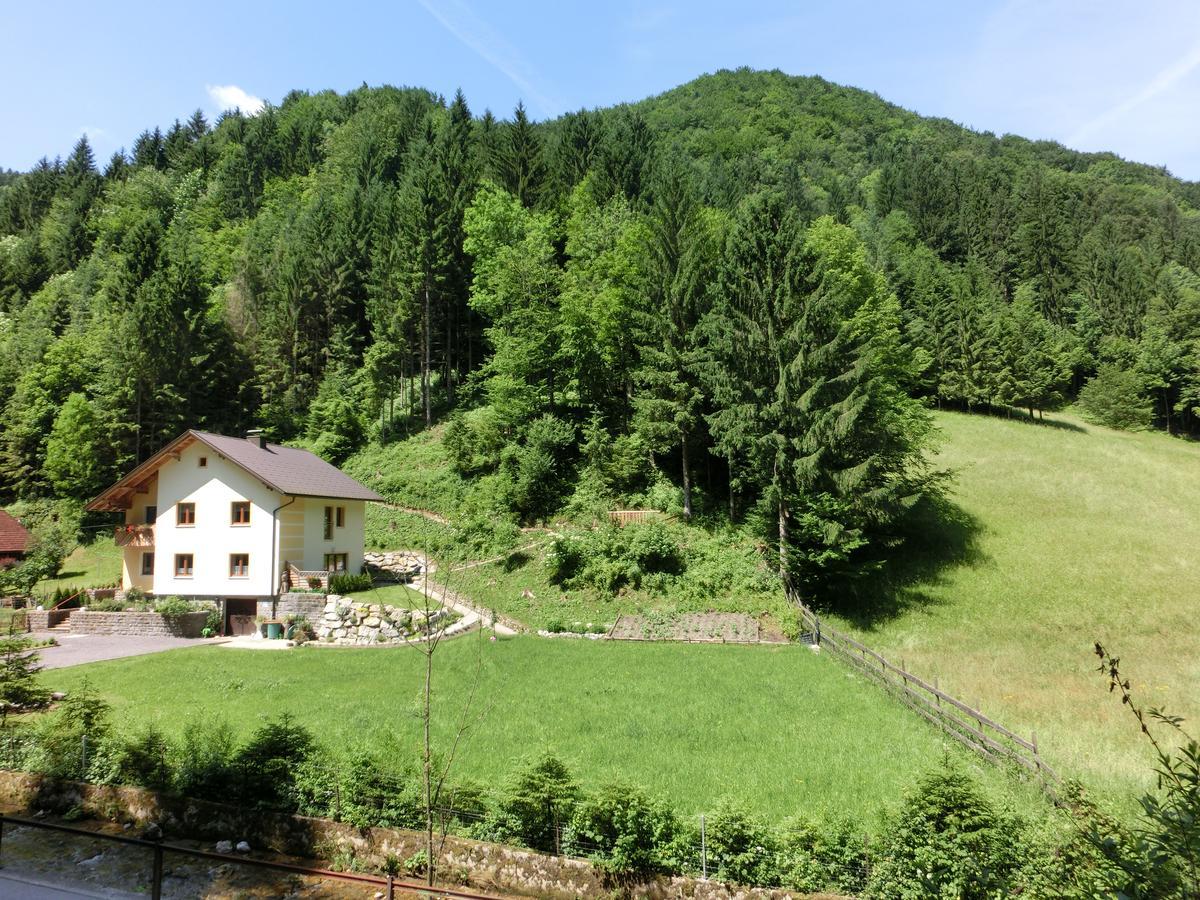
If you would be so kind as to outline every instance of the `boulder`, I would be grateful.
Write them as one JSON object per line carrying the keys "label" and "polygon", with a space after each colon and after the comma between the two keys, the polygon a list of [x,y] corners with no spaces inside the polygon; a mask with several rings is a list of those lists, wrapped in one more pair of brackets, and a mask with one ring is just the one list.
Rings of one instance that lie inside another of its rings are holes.
{"label": "boulder", "polygon": [[215,845],[215,852],[220,853],[231,853],[233,850],[233,843],[229,840],[220,840]]}

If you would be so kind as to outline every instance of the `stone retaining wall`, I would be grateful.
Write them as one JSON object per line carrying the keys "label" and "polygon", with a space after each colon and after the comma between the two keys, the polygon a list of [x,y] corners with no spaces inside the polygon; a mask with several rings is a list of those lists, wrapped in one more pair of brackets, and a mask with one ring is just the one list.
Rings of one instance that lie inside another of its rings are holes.
{"label": "stone retaining wall", "polygon": [[[372,604],[331,594],[322,609],[322,613],[313,622],[319,642],[361,646],[403,642],[427,631],[427,624],[424,611],[398,608],[379,604]],[[444,610],[435,610],[429,617],[428,622],[436,624],[447,615]]]}
{"label": "stone retaining wall", "polygon": [[[6,811],[29,815],[43,810],[60,814],[75,808],[92,817],[141,826],[158,825],[166,839],[247,840],[255,850],[265,849],[308,858],[326,858],[339,849],[351,849],[366,869],[380,869],[389,853],[406,860],[425,848],[423,833],[400,829],[362,828],[327,820],[277,814],[157,793],[134,787],[88,785],[29,773],[0,770],[0,806]],[[610,898],[615,888],[586,861],[554,857],[512,847],[447,836],[439,861],[443,872],[467,874],[473,887],[547,898]],[[646,883],[620,885],[621,895],[649,900],[780,900],[814,896],[780,890],[737,888],[716,882],[680,877],[660,877]]]}
{"label": "stone retaining wall", "polygon": [[168,616],[153,612],[102,612],[80,609],[73,610],[70,619],[70,628],[73,633],[118,635],[169,636],[199,638],[208,616],[207,611],[200,611]]}
{"label": "stone retaining wall", "polygon": [[[303,616],[315,627],[320,622],[326,606],[326,594],[313,594],[288,592],[280,595],[275,605],[275,617],[283,619],[291,615]],[[266,611],[261,614],[271,616],[269,600]]]}
{"label": "stone retaining wall", "polygon": [[28,631],[45,631],[69,619],[75,609],[43,610],[30,609],[25,611]]}
{"label": "stone retaining wall", "polygon": [[366,551],[364,555],[364,565],[369,572],[381,573],[388,577],[404,582],[408,582],[424,573],[425,565],[423,556],[411,551]]}

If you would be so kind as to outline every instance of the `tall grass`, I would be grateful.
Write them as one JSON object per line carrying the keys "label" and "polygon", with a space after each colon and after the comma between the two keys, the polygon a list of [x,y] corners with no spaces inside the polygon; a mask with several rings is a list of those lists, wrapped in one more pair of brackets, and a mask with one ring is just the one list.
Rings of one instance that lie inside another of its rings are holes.
{"label": "tall grass", "polygon": [[1143,744],[1095,671],[1092,644],[1098,640],[1118,655],[1143,700],[1196,720],[1200,715],[1200,554],[1200,446],[1153,433],[1129,434],[1091,426],[1065,415],[1041,426],[1024,421],[946,413],[936,419],[945,436],[940,462],[956,471],[953,498],[958,520],[940,548],[925,549],[942,564],[912,567],[916,577],[875,601],[874,608],[843,616],[841,622],[872,645],[922,674],[938,676],[942,685],[1024,732],[1036,730],[1045,756],[1061,770],[1108,790],[1125,794],[1149,783],[1150,760]]}
{"label": "tall grass", "polygon": [[[643,645],[525,637],[491,642],[468,637],[445,643],[436,656],[435,695],[436,738],[445,748],[482,653],[482,679],[474,713],[480,715],[458,764],[457,775],[496,785],[518,760],[549,748],[569,763],[587,786],[618,777],[663,795],[689,815],[713,809],[722,797],[737,797],[776,820],[792,815],[853,818],[872,829],[880,812],[896,803],[909,785],[948,751],[975,769],[997,793],[1015,791],[1000,774],[947,745],[943,737],[891,699],[832,661],[798,646]],[[243,735],[269,716],[290,712],[335,752],[366,745],[409,763],[418,757],[420,723],[415,714],[421,679],[421,655],[409,649],[304,648],[276,654],[209,646],[47,672],[42,678],[55,690],[69,690],[87,676],[111,704],[117,721],[132,730],[150,724],[177,735],[189,720],[222,718]],[[1030,789],[1013,795],[1023,805],[1038,804]]]}

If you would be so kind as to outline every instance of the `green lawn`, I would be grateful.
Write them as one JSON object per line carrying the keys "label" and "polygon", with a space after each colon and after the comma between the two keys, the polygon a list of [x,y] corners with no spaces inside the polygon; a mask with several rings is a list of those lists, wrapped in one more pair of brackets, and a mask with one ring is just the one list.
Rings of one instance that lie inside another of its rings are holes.
{"label": "green lawn", "polygon": [[1130,716],[1107,691],[1091,647],[1099,640],[1119,657],[1140,701],[1186,716],[1200,732],[1200,463],[1200,446],[1159,434],[1128,434],[1087,425],[1070,416],[1056,417],[1060,427],[948,412],[937,419],[945,438],[940,461],[956,471],[954,499],[962,514],[959,529],[947,529],[942,552],[956,559],[902,587],[883,604],[883,616],[845,619],[872,646],[906,663],[915,672],[939,677],[942,685],[1024,732],[1036,729],[1045,755],[1065,773],[1084,777],[1088,783],[1124,792],[1148,781],[1149,759]]}
{"label": "green lawn", "polygon": [[[619,777],[663,794],[689,814],[711,809],[725,796],[741,798],[775,819],[797,814],[853,817],[872,829],[879,811],[894,804],[918,774],[937,764],[946,750],[982,775],[989,787],[1025,806],[1039,803],[1031,788],[1020,788],[958,749],[896,702],[830,660],[799,646],[644,645],[526,637],[489,642],[466,637],[444,643],[437,656],[437,738],[444,745],[481,654],[483,674],[476,711],[484,714],[461,756],[458,773],[486,782],[501,781],[516,760],[549,748],[569,762],[585,785]],[[372,649],[306,648],[283,652],[244,651],[208,646],[48,672],[42,678],[54,689],[69,690],[87,676],[112,704],[115,720],[127,727],[152,723],[173,734],[197,718],[222,717],[243,735],[267,717],[288,711],[311,728],[328,748],[370,745],[411,761],[418,757],[419,722],[415,715],[423,657],[410,648]]]}

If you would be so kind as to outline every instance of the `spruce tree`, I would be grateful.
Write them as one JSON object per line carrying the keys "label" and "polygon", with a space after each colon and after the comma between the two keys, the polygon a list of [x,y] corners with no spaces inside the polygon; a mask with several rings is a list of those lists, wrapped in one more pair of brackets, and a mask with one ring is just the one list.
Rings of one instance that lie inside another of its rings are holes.
{"label": "spruce tree", "polygon": [[778,196],[759,194],[743,202],[725,248],[720,275],[718,315],[727,319],[729,342],[712,346],[718,365],[710,384],[719,410],[709,419],[719,447],[741,451],[754,471],[763,503],[771,510],[781,575],[808,592],[820,591],[836,577],[854,575],[871,566],[880,547],[891,539],[891,525],[933,485],[922,456],[932,427],[927,413],[905,393],[901,385],[912,372],[900,340],[898,304],[879,273],[868,265],[863,246],[849,229],[826,217],[804,230]]}
{"label": "spruce tree", "polygon": [[649,303],[645,314],[644,331],[640,336],[642,365],[636,375],[635,427],[658,453],[679,449],[684,518],[692,516],[692,444],[696,437],[703,400],[697,327],[715,256],[715,237],[703,209],[697,203],[691,183],[680,161],[672,160],[662,165],[654,183],[654,204],[648,216],[647,265],[649,281]]}
{"label": "spruce tree", "polygon": [[516,197],[528,208],[534,207],[541,197],[546,174],[540,137],[529,120],[523,104],[519,102],[515,109],[513,121],[504,127],[502,136],[498,143],[493,168],[502,186]]}

